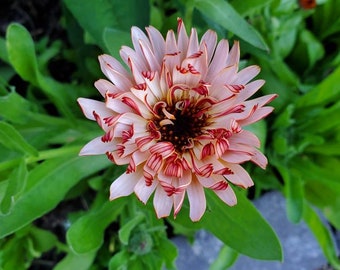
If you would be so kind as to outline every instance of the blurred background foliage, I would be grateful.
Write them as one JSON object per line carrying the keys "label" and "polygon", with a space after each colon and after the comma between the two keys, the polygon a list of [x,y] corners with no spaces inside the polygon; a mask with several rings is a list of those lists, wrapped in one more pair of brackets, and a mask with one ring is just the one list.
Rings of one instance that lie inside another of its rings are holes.
{"label": "blurred background foliage", "polygon": [[[281,260],[281,249],[275,234],[252,205],[251,200],[270,190],[280,190],[286,197],[286,213],[291,222],[305,221],[317,239],[327,259],[334,269],[340,269],[337,251],[332,239],[332,231],[340,230],[340,83],[340,0],[305,1],[285,0],[142,0],[85,0],[64,0],[56,2],[45,1],[5,1],[1,4],[0,77],[0,269],[140,269],[143,265],[149,269],[174,269],[177,249],[169,239],[176,234],[183,234],[192,238],[196,230],[203,228],[212,232],[225,243],[218,261],[227,267],[241,253],[258,259]],[[274,113],[264,121],[250,127],[261,139],[269,164],[266,172],[247,164],[247,168],[256,184],[248,193],[238,192],[239,204],[234,208],[226,207],[208,193],[210,210],[200,222],[193,224],[188,220],[185,206],[177,219],[156,219],[151,205],[144,206],[132,197],[124,198],[112,202],[108,202],[108,188],[112,180],[121,174],[125,169],[113,165],[103,156],[77,157],[79,150],[87,142],[102,133],[96,124],[85,119],[76,102],[77,97],[100,98],[92,83],[103,76],[96,59],[99,54],[108,53],[119,59],[119,50],[122,45],[131,45],[129,29],[134,25],[143,28],[151,24],[165,34],[168,29],[177,29],[177,17],[183,18],[187,28],[196,27],[200,35],[209,28],[217,32],[220,39],[241,40],[241,67],[253,64],[261,65],[260,77],[267,81],[261,93],[276,93],[280,96],[273,101]],[[320,213],[326,218],[327,224],[323,223]],[[216,226],[223,219],[223,226]]]}

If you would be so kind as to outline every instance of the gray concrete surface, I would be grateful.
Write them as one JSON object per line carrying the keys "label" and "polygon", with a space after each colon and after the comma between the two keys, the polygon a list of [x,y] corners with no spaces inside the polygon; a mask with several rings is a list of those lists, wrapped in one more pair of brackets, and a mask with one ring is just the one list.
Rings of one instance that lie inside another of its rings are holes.
{"label": "gray concrete surface", "polygon": [[[229,269],[232,270],[315,270],[326,264],[326,260],[316,240],[304,222],[297,224],[293,224],[289,222],[286,216],[285,205],[285,198],[278,192],[271,192],[264,195],[259,199],[254,202],[257,208],[274,229],[280,239],[283,248],[284,256],[284,262],[266,261],[257,260],[241,255],[239,257],[236,263]],[[216,257],[222,245],[221,241],[216,238],[204,230],[197,232],[195,240],[192,245],[183,237],[179,236],[173,239],[179,250],[179,255],[176,264],[179,270],[186,270],[190,269],[199,270],[207,270]]]}

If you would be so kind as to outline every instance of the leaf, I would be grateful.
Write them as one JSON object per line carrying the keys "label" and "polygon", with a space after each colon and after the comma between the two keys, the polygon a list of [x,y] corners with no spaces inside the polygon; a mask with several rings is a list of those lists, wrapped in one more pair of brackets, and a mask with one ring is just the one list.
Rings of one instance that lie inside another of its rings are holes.
{"label": "leaf", "polygon": [[228,2],[221,0],[209,1],[211,0],[195,0],[194,3],[196,8],[203,14],[210,18],[214,21],[241,38],[242,39],[255,47],[265,51],[270,51],[267,45],[261,36],[255,28],[254,28],[243,19]]}
{"label": "leaf", "polygon": [[6,33],[7,43],[7,48],[10,62],[19,75],[25,80],[40,88],[50,99],[56,106],[60,112],[66,116],[69,120],[74,120],[74,117],[69,107],[66,102],[71,98],[69,96],[72,91],[67,91],[66,86],[52,79],[52,78],[43,76],[38,68],[37,59],[35,52],[35,47],[32,38],[26,28],[21,25],[16,23],[11,23],[8,28]]}
{"label": "leaf", "polygon": [[36,156],[38,155],[38,151],[26,141],[16,129],[11,125],[3,121],[0,121],[0,143],[1,143],[6,147],[13,150],[16,150],[25,154]]}
{"label": "leaf", "polygon": [[73,269],[82,270],[87,270],[91,267],[96,256],[96,252],[92,252],[84,254],[79,255],[74,253],[70,251],[56,266],[54,266],[53,270],[75,270]]}
{"label": "leaf", "polygon": [[177,257],[178,253],[177,247],[176,247],[174,243],[167,238],[163,237],[162,236],[159,240],[157,248],[160,256],[165,262],[166,269],[176,269],[175,265],[175,261]]}
{"label": "leaf", "polygon": [[66,155],[65,157],[48,160],[42,163],[29,172],[26,189],[22,195],[13,206],[10,213],[5,216],[0,216],[0,238],[10,234],[23,227],[52,209],[61,201],[69,190],[83,178],[92,174],[108,166],[109,164],[105,157],[71,157]]}
{"label": "leaf", "polygon": [[136,226],[140,224],[140,223],[145,217],[145,215],[139,212],[133,217],[133,218],[126,223],[122,225],[123,226],[119,229],[118,234],[120,240],[124,245],[128,245],[130,237],[130,235],[132,231]]}
{"label": "leaf", "polygon": [[295,169],[294,167],[276,164],[276,166],[284,180],[284,193],[286,198],[286,202],[287,214],[289,220],[294,223],[298,223],[301,219],[303,214],[303,205],[304,205],[303,201],[304,199],[303,184],[299,170]]}
{"label": "leaf", "polygon": [[269,5],[273,0],[244,0],[240,1],[236,0],[232,0],[234,1],[231,1],[231,4],[238,13],[243,16],[249,15],[253,13],[264,7]]}
{"label": "leaf", "polygon": [[340,96],[340,88],[338,87],[338,83],[340,76],[340,66],[337,68],[319,84],[300,98],[297,100],[296,104],[297,108],[312,108],[312,106],[322,106],[327,104],[331,102],[339,100]]}
{"label": "leaf", "polygon": [[131,47],[132,45],[131,36],[130,32],[126,31],[122,31],[117,29],[111,28],[105,28],[103,36],[104,42],[110,54],[111,55],[122,63],[123,63],[119,53],[122,46],[125,45]]}
{"label": "leaf", "polygon": [[128,266],[128,264],[131,259],[131,255],[128,251],[124,250],[121,250],[112,257],[109,262],[109,270],[122,270],[129,269]]}
{"label": "leaf", "polygon": [[18,94],[15,92],[11,92],[5,96],[1,96],[0,99],[0,116],[6,120],[16,123],[22,124],[27,123],[28,120],[27,113],[31,108],[31,103],[26,100]]}
{"label": "leaf", "polygon": [[210,270],[214,270],[227,269],[232,266],[237,259],[238,258],[238,254],[236,251],[225,245],[221,248],[221,249],[216,259],[211,265],[209,269]]}
{"label": "leaf", "polygon": [[8,55],[10,62],[18,73],[24,80],[29,81],[36,85],[38,84],[38,78],[40,75],[38,71],[38,66],[36,57],[35,52],[35,47],[32,39],[28,31],[24,27],[17,23],[13,23],[8,26],[6,35],[7,47]]}
{"label": "leaf", "polygon": [[24,160],[21,160],[18,167],[14,170],[12,172],[9,177],[8,182],[8,183],[4,197],[0,204],[0,209],[1,213],[5,215],[9,213],[13,204],[17,198],[14,198],[21,192],[22,192],[25,187],[28,172]]}
{"label": "leaf", "polygon": [[32,237],[33,245],[34,249],[40,253],[46,252],[54,247],[57,242],[58,241],[56,236],[50,231],[41,229],[37,227],[32,227],[29,232],[31,239]]}
{"label": "leaf", "polygon": [[340,262],[337,256],[337,251],[332,239],[330,231],[326,227],[323,223],[320,218],[314,210],[309,206],[305,203],[304,220],[311,230],[319,243],[325,256],[330,264],[336,269],[340,269]]}
{"label": "leaf", "polygon": [[104,28],[110,28],[121,29],[127,31],[134,25],[141,27],[146,26],[149,22],[149,1],[144,0],[140,1],[136,0],[125,0],[123,6],[119,0],[91,0],[87,1],[75,0],[63,0],[67,7],[78,21],[81,26],[91,35],[94,40],[103,50],[107,49],[105,42],[103,39]]}
{"label": "leaf", "polygon": [[97,250],[101,246],[103,242],[104,235],[104,231],[109,224],[114,220],[115,220],[120,213],[127,202],[127,198],[125,197],[113,201],[113,202],[108,201],[98,209],[94,209],[83,216],[76,221],[69,229],[66,236],[69,244],[73,250],[77,254],[83,254]]}
{"label": "leaf", "polygon": [[282,260],[282,251],[281,246],[276,234],[271,227],[263,218],[250,201],[246,198],[244,194],[234,188],[238,201],[237,205],[230,207],[223,202],[214,194],[208,190],[207,195],[207,199],[209,206],[209,211],[207,211],[199,222],[193,223],[188,217],[187,209],[182,209],[180,214],[176,218],[175,222],[194,229],[206,229],[212,233],[231,248],[238,252],[253,258],[267,260]]}

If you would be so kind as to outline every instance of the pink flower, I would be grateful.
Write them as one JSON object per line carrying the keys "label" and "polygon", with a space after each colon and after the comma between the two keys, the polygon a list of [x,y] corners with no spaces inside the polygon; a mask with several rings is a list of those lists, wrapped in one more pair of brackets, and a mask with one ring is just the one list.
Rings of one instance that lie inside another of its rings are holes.
{"label": "pink flower", "polygon": [[189,37],[180,18],[178,22],[177,37],[171,29],[164,39],[158,30],[150,26],[146,28],[147,35],[137,27],[131,28],[133,48],[123,46],[120,52],[121,57],[130,70],[128,71],[115,59],[108,55],[100,55],[99,60],[102,71],[109,80],[101,79],[94,84],[106,102],[82,98],[78,101],[86,117],[97,122],[106,134],[89,142],[81,151],[80,155],[96,155],[105,153],[112,162],[119,165],[127,165],[126,172],[113,182],[110,188],[110,200],[133,193],[145,204],[154,192],[153,202],[158,218],[168,216],[173,208],[175,217],[180,210],[186,193],[190,204],[190,218],[194,221],[199,221],[206,209],[205,188],[213,190],[220,199],[230,206],[237,204],[237,200],[230,183],[245,188],[252,186],[254,181],[240,164],[250,160],[264,169],[268,159],[258,150],[260,143],[256,135],[242,128],[259,120],[271,113],[274,108],[266,106],[277,95],[267,95],[253,99],[249,99],[264,83],[263,79],[250,82],[260,71],[259,66],[250,66],[238,72],[239,56],[239,43],[235,42],[230,51],[227,39],[217,43],[217,34],[209,29],[199,41],[196,30],[192,29]]}

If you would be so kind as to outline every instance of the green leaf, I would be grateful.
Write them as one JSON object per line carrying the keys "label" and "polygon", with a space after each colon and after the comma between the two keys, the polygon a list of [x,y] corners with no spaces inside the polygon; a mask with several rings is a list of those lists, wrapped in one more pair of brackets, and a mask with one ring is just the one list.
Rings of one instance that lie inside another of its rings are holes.
{"label": "green leaf", "polygon": [[175,265],[175,261],[177,257],[178,253],[177,247],[176,247],[174,243],[167,238],[163,237],[157,240],[159,240],[157,247],[157,249],[161,258],[165,261],[166,270],[167,269],[176,269]]}
{"label": "green leaf", "polygon": [[76,254],[83,254],[97,250],[103,243],[104,231],[109,224],[114,220],[115,220],[120,213],[127,202],[127,198],[125,197],[113,201],[113,202],[108,201],[98,209],[96,208],[86,214],[79,219],[71,226],[67,232],[67,240],[69,244],[72,248]]}
{"label": "green leaf", "polygon": [[5,215],[9,213],[13,204],[17,198],[16,198],[18,194],[24,190],[26,184],[27,174],[28,174],[25,162],[22,160],[19,164],[19,165],[10,175],[8,181],[8,183],[4,197],[0,204],[0,211]]}
{"label": "green leaf", "polygon": [[340,89],[338,86],[340,75],[340,66],[327,77],[319,84],[314,88],[297,100],[296,104],[297,108],[312,108],[312,106],[322,106],[335,101],[339,100],[340,96]]}
{"label": "green leaf", "polygon": [[31,239],[32,237],[33,245],[34,249],[40,253],[46,252],[55,246],[57,242],[58,241],[56,236],[50,231],[41,229],[36,227],[32,227],[29,232]]}
{"label": "green leaf", "polygon": [[237,0],[233,0],[229,2],[239,14],[243,16],[249,15],[255,12],[264,7],[269,5],[273,0],[243,0],[241,1]]}
{"label": "green leaf", "polygon": [[261,36],[256,29],[246,22],[246,20],[241,17],[227,1],[221,0],[209,1],[211,0],[195,0],[194,4],[197,9],[203,14],[210,18],[214,21],[222,26],[253,46],[262,50],[269,51],[269,49],[267,45]]}
{"label": "green leaf", "polygon": [[16,123],[22,124],[27,123],[28,120],[27,113],[31,108],[31,103],[26,100],[18,94],[16,92],[12,92],[8,94],[8,95],[0,97],[0,116],[4,118],[6,120]]}
{"label": "green leaf", "polygon": [[8,28],[6,35],[8,55],[11,63],[15,69],[22,78],[27,81],[30,81],[37,86],[40,75],[38,71],[38,66],[36,57],[35,52],[35,47],[32,39],[28,31],[21,25],[16,23],[11,23]]}
{"label": "green leaf", "polygon": [[23,227],[52,209],[61,201],[69,190],[83,178],[92,174],[110,165],[105,157],[75,157],[67,155],[64,157],[45,161],[37,166],[28,174],[27,187],[22,195],[13,206],[10,213],[5,216],[0,216],[0,238],[10,234]]}
{"label": "green leaf", "polygon": [[52,269],[55,270],[76,270],[74,269],[81,270],[87,270],[91,267],[96,256],[96,252],[91,252],[84,254],[79,255],[72,252],[70,252]]}
{"label": "green leaf", "polygon": [[209,209],[204,215],[200,222],[193,223],[189,218],[184,207],[176,218],[175,222],[191,228],[199,229],[204,228],[212,233],[227,245],[238,252],[253,258],[267,260],[282,260],[282,251],[281,246],[276,234],[271,227],[263,218],[251,202],[247,199],[243,193],[234,188],[238,201],[237,205],[230,207],[223,202],[214,194],[208,190],[207,194],[207,198]]}
{"label": "green leaf", "polygon": [[330,264],[336,269],[340,269],[340,262],[337,256],[337,251],[335,246],[333,242],[331,234],[328,228],[324,225],[322,221],[315,211],[309,206],[305,203],[304,220],[311,230],[319,243],[325,256]]}
{"label": "green leaf", "polygon": [[38,68],[37,60],[34,43],[30,34],[25,27],[16,23],[11,23],[6,32],[7,44],[7,48],[10,62],[19,75],[25,80],[40,88],[50,99],[57,106],[58,110],[71,120],[75,119],[69,107],[66,102],[70,99],[71,90],[67,92],[66,85],[61,84],[51,78],[42,75]]}
{"label": "green leaf", "polygon": [[128,251],[124,250],[121,250],[121,251],[117,253],[110,259],[109,264],[109,270],[124,270],[129,269],[128,266],[128,264],[131,259],[131,255]]}
{"label": "green leaf", "polygon": [[303,186],[303,182],[299,170],[291,167],[285,166],[284,164],[280,165],[276,164],[276,166],[284,180],[285,185],[284,186],[284,193],[286,198],[286,202],[287,214],[289,220],[294,223],[298,223],[301,219],[303,214],[304,197]]}
{"label": "green leaf", "polygon": [[237,259],[238,258],[238,254],[236,251],[225,245],[221,248],[221,249],[216,259],[212,264],[209,269],[210,270],[214,270],[227,269],[232,266]]}
{"label": "green leaf", "polygon": [[110,54],[111,55],[118,60],[123,63],[120,56],[119,52],[122,46],[125,45],[131,47],[132,45],[131,36],[130,32],[126,31],[122,31],[117,29],[111,28],[105,28],[103,36],[104,42]]}
{"label": "green leaf", "polygon": [[140,212],[138,212],[133,218],[126,223],[119,229],[118,234],[120,240],[124,245],[128,245],[130,237],[130,235],[132,231],[136,226],[140,224],[141,221],[145,219],[145,215]]}
{"label": "green leaf", "polygon": [[[127,31],[134,25],[141,27],[145,26],[149,24],[149,1],[144,0],[140,1],[136,0],[125,0],[123,6],[120,0],[91,0],[87,1],[75,0],[63,0],[67,7],[78,21],[81,26],[89,33],[96,43],[104,50],[111,47],[107,47],[103,38],[104,29],[108,27],[109,28],[121,29]],[[120,43],[119,38],[114,43]]]}
{"label": "green leaf", "polygon": [[36,156],[38,155],[38,151],[32,146],[28,143],[26,141],[16,129],[11,125],[5,122],[1,121],[0,122],[0,143],[1,143],[6,147],[10,149],[16,150],[25,154]]}

